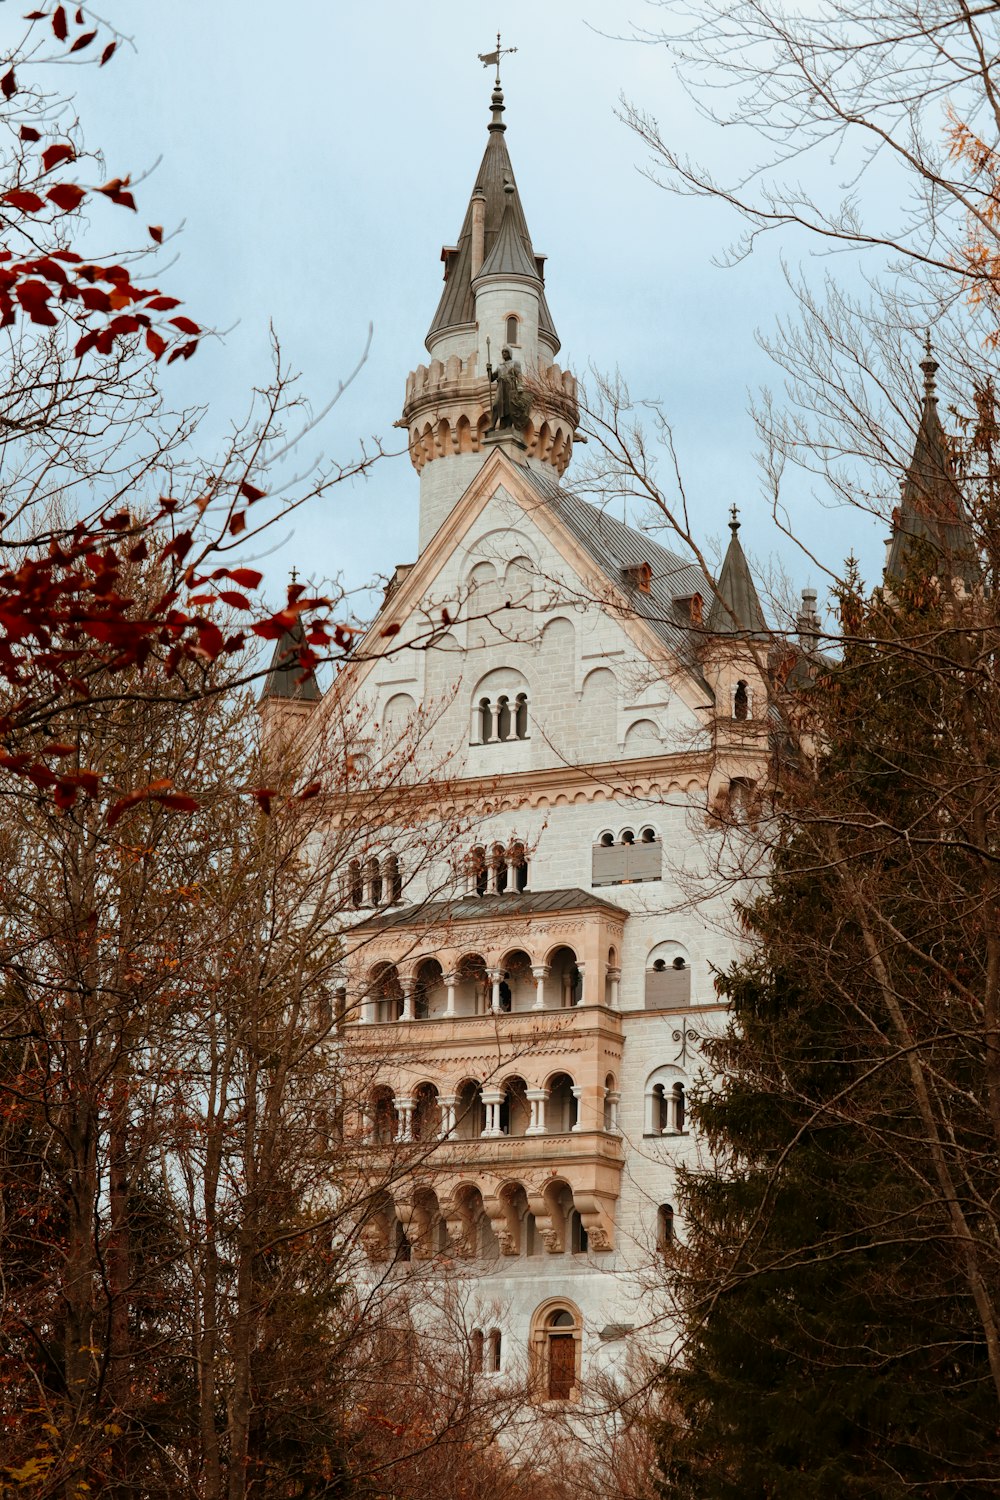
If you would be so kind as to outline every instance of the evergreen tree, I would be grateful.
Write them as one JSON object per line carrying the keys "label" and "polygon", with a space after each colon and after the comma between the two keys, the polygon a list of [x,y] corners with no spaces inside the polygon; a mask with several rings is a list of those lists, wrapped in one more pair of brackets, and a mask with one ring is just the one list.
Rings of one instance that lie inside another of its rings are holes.
{"label": "evergreen tree", "polygon": [[809,686],[789,695],[786,742],[778,758],[772,881],[742,912],[752,951],[720,980],[733,1008],[729,1031],[704,1049],[721,1082],[700,1087],[693,1113],[713,1152],[714,1166],[685,1174],[681,1190],[687,1240],[669,1262],[688,1339],[682,1361],[665,1379],[673,1417],[662,1429],[661,1458],[668,1495],[771,1500],[924,1494],[981,1495],[1000,1483],[997,1321],[1000,1308],[1000,1151],[997,1102],[997,951],[1000,733],[995,591],[966,589],[934,576],[939,560],[915,550],[906,579],[868,603],[850,586],[841,601],[846,644],[839,662],[820,664]]}

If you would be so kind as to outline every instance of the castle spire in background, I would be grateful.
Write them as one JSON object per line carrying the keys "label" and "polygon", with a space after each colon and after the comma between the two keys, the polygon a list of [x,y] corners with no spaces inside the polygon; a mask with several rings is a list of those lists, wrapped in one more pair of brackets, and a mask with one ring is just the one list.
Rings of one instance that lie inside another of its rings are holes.
{"label": "castle spire in background", "polygon": [[901,489],[900,502],[894,511],[884,574],[886,581],[907,578],[915,545],[928,545],[940,561],[934,572],[960,580],[969,590],[982,580],[972,528],[955,473],[954,461],[938,413],[936,378],[939,367],[933,356],[929,332],[920,366],[924,379],[922,406],[914,448]]}

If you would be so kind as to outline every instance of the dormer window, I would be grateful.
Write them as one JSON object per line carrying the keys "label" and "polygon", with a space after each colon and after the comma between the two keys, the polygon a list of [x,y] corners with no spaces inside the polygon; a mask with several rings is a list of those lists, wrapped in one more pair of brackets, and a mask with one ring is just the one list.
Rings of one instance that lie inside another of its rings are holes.
{"label": "dormer window", "polygon": [[509,315],[506,320],[506,345],[515,346],[520,344],[519,330],[520,324],[519,318],[515,315]]}
{"label": "dormer window", "polygon": [[622,571],[624,580],[630,588],[645,594],[650,594],[652,578],[652,568],[646,561],[635,564],[627,565]]}
{"label": "dormer window", "polygon": [[685,625],[701,626],[703,622],[704,601],[700,592],[689,596],[681,596],[673,599],[674,615],[678,622]]}

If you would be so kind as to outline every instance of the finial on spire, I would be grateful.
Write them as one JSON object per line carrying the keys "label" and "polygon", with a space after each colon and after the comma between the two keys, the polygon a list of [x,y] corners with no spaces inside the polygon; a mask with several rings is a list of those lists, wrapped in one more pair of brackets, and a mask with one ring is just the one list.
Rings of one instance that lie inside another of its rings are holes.
{"label": "finial on spire", "polygon": [[731,518],[728,524],[731,531],[735,537],[740,528],[739,513],[738,509],[735,503],[731,506]]}
{"label": "finial on spire", "polygon": [[298,572],[297,567],[293,565],[290,572],[290,581],[293,586],[297,583],[298,577]]}
{"label": "finial on spire", "polygon": [[924,375],[924,391],[925,399],[936,400],[936,388],[935,377],[939,367],[933,356],[930,329],[925,330],[925,358],[919,363]]}
{"label": "finial on spire", "polygon": [[500,60],[502,56],[515,53],[519,50],[515,47],[501,48],[501,35],[498,30],[496,51],[485,54],[478,54],[480,61],[487,67],[492,65],[496,66],[495,89],[499,90],[501,86],[500,71]]}

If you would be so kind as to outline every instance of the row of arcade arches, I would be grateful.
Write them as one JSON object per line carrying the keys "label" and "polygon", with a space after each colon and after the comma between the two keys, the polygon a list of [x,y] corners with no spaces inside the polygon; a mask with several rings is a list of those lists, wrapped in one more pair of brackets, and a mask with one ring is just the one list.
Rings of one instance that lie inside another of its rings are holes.
{"label": "row of arcade arches", "polygon": [[487,1205],[480,1188],[472,1182],[460,1183],[443,1199],[431,1185],[417,1186],[407,1202],[387,1191],[374,1201],[361,1232],[362,1242],[371,1260],[401,1265],[444,1257],[488,1262],[506,1258],[534,1259],[546,1256],[579,1255],[611,1249],[608,1223],[590,1193],[577,1194],[565,1178],[553,1178],[540,1189],[517,1181],[506,1181]]}
{"label": "row of arcade arches", "polygon": [[565,1071],[556,1071],[539,1087],[532,1087],[518,1074],[495,1085],[468,1078],[444,1095],[433,1082],[421,1082],[411,1094],[397,1096],[388,1084],[375,1085],[364,1109],[363,1135],[366,1143],[378,1146],[431,1142],[441,1139],[464,1141],[505,1137],[514,1138],[575,1133],[585,1130],[603,1129],[606,1133],[617,1134],[620,1094],[613,1074],[605,1078],[602,1121],[585,1120],[581,1108],[582,1089]]}

